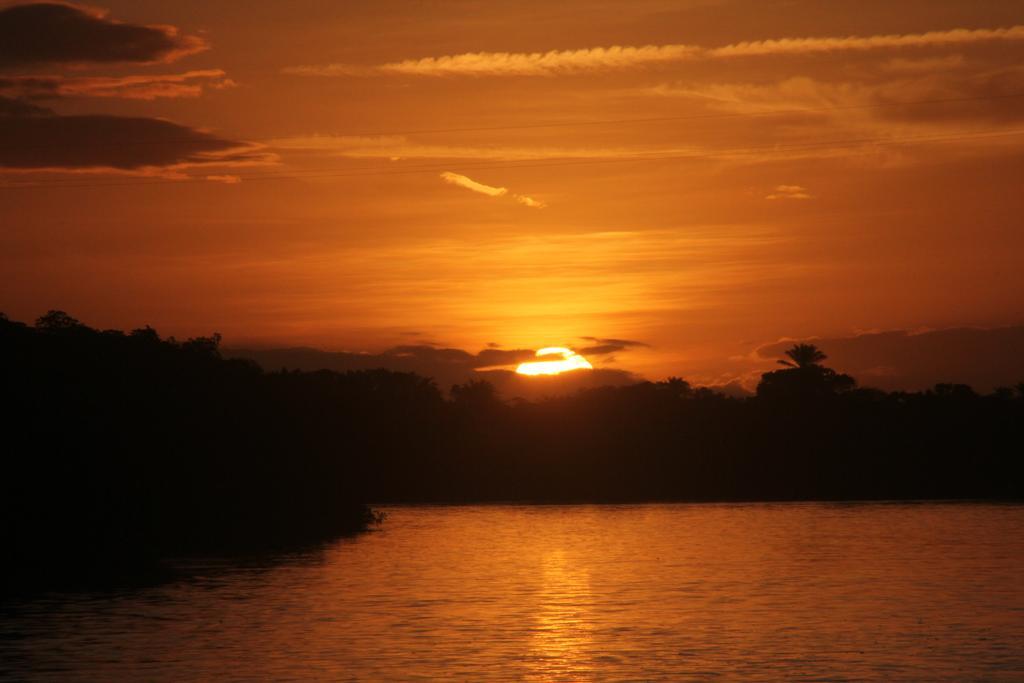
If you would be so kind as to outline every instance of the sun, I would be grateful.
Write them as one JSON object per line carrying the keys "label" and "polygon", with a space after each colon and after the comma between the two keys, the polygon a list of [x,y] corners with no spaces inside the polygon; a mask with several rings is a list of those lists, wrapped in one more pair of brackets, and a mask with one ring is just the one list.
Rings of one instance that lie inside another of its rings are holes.
{"label": "sun", "polygon": [[538,360],[523,362],[515,369],[518,374],[533,376],[542,375],[555,375],[574,370],[587,369],[592,369],[592,365],[582,356],[567,348],[561,347],[546,347],[537,351],[536,356]]}

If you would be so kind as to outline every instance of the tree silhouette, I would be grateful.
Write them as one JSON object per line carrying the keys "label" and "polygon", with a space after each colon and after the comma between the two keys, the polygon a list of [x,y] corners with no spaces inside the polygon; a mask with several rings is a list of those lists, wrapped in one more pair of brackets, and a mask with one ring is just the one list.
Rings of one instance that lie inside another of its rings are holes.
{"label": "tree silhouette", "polygon": [[64,312],[59,310],[51,310],[36,320],[35,328],[46,331],[60,331],[76,329],[81,329],[85,327],[81,322]]}
{"label": "tree silhouette", "polygon": [[182,349],[203,355],[212,356],[219,356],[219,349],[222,337],[219,333],[215,333],[209,337],[201,337],[191,338],[180,345]]}
{"label": "tree silhouette", "polygon": [[179,342],[144,327],[129,333],[89,328],[62,311],[50,311],[33,327],[0,316],[0,376],[11,399],[0,415],[4,448],[0,449],[0,546],[24,580],[45,581],[46,573],[93,571],[102,578],[119,562],[128,572],[166,556],[285,547],[364,528],[373,518],[364,502],[759,500],[943,498],[1024,499],[1024,460],[1008,444],[1024,442],[1024,382],[1016,387],[1023,399],[1009,400],[1005,389],[983,397],[965,385],[940,384],[930,391],[889,393],[855,388],[854,378],[820,364],[826,355],[810,343],[788,349],[786,366],[764,374],[755,398],[731,398],[678,378],[620,386],[603,386],[537,401],[504,402],[489,382],[478,380],[453,386],[447,402],[431,379],[382,369],[265,372],[251,361],[222,357],[219,334]]}
{"label": "tree silhouette", "polygon": [[691,398],[694,394],[694,390],[689,382],[673,375],[661,384],[671,394],[679,398]]}
{"label": "tree silhouette", "polygon": [[451,395],[453,402],[457,405],[473,408],[490,408],[500,403],[496,389],[493,384],[485,380],[471,380],[467,383],[453,385],[451,389]]}
{"label": "tree silhouette", "polygon": [[159,335],[155,329],[148,325],[144,327],[132,330],[130,334],[130,338],[154,344],[161,342]]}
{"label": "tree silhouette", "polygon": [[806,399],[827,397],[852,390],[856,385],[854,378],[819,364],[828,357],[814,344],[796,344],[784,353],[792,360],[781,360],[777,362],[788,367],[785,369],[764,373],[757,389],[757,395],[762,398],[783,399]]}
{"label": "tree silhouette", "polygon": [[819,364],[823,361],[827,359],[827,355],[820,350],[815,344],[795,344],[789,349],[785,351],[785,355],[791,360],[778,360],[777,363],[790,367],[803,368]]}

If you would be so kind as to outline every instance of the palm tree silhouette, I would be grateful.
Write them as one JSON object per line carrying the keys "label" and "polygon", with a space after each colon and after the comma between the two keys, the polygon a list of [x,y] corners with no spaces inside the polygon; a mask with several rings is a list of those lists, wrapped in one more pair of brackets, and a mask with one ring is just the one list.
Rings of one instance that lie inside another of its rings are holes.
{"label": "palm tree silhouette", "polygon": [[821,351],[815,344],[795,344],[789,349],[785,351],[785,355],[791,360],[777,360],[778,363],[789,367],[804,368],[816,365],[827,358],[826,354]]}

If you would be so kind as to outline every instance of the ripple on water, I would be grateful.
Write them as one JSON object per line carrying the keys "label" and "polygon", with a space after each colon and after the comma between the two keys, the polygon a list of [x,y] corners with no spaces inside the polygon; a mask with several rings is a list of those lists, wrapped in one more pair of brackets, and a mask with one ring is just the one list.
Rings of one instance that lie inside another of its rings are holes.
{"label": "ripple on water", "polygon": [[242,566],[225,563],[191,564],[192,579],[122,593],[52,595],[4,605],[0,633],[0,672],[35,680],[329,679],[334,680],[585,680],[702,678],[876,680],[1024,680],[1024,507],[1011,505],[774,504],[729,505],[393,507],[382,530],[305,553]]}

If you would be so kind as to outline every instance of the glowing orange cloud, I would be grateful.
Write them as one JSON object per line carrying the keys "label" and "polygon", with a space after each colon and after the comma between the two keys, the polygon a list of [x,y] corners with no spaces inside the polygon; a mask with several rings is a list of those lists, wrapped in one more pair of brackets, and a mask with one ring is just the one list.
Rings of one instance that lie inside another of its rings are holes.
{"label": "glowing orange cloud", "polygon": [[917,33],[858,36],[792,37],[742,42],[716,47],[679,44],[629,46],[618,45],[531,53],[491,52],[464,53],[391,62],[369,67],[342,63],[288,67],[283,73],[306,76],[353,76],[385,73],[420,76],[550,76],[596,70],[613,70],[692,60],[787,54],[803,54],[962,45],[987,42],[1024,40],[1024,24],[998,28],[958,28]]}
{"label": "glowing orange cloud", "polygon": [[[547,347],[536,351],[536,357],[542,360],[528,361],[520,364],[515,371],[519,374],[535,376],[540,375],[554,375],[573,370],[586,369],[592,369],[592,365],[583,357],[570,349],[561,347]],[[558,360],[543,360],[552,357],[558,357]]]}

